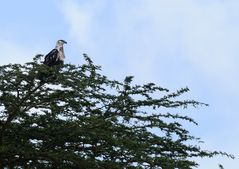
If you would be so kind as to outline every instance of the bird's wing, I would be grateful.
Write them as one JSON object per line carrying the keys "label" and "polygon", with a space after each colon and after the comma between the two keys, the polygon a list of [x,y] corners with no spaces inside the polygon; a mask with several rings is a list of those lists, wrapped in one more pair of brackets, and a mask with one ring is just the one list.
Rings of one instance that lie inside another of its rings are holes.
{"label": "bird's wing", "polygon": [[46,65],[51,66],[53,65],[51,64],[55,64],[53,63],[57,60],[58,50],[56,49],[54,49],[48,53],[45,57],[45,59],[43,63]]}

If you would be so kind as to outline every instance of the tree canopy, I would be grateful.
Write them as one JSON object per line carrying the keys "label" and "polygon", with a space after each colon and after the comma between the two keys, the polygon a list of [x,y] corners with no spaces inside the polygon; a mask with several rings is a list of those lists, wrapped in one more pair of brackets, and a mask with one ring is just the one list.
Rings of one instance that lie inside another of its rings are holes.
{"label": "tree canopy", "polygon": [[180,113],[171,113],[165,110],[173,108],[185,108],[192,106],[207,105],[197,101],[180,99],[180,96],[189,91],[187,87],[174,92],[152,83],[140,85],[132,83],[133,77],[128,75],[123,82],[110,79],[100,73],[100,66],[95,65],[88,56],[84,55],[85,63],[79,66],[67,64],[50,68],[40,63],[41,57],[37,56],[33,61],[23,64],[12,64],[0,66],[0,169],[6,168],[49,168],[64,169],[69,168],[94,169],[190,169],[199,165],[191,158],[196,157],[211,157],[219,154],[233,157],[223,152],[202,150],[199,145],[200,139],[190,134],[188,130],[183,127],[182,122],[187,122],[197,125],[195,120]]}

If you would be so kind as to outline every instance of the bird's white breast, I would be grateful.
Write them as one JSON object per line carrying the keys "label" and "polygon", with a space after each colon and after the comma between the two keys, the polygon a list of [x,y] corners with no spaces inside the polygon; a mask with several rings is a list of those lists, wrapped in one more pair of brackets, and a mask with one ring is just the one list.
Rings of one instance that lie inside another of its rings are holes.
{"label": "bird's white breast", "polygon": [[62,61],[64,61],[65,56],[63,46],[57,46],[56,48],[58,51],[58,59]]}

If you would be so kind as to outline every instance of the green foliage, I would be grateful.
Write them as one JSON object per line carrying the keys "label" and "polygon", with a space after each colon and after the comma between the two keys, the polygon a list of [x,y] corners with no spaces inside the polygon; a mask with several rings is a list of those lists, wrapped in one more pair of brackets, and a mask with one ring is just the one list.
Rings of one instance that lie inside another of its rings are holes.
{"label": "green foliage", "polygon": [[41,56],[35,57],[33,61],[24,65],[16,64],[5,65],[0,67],[0,169],[5,167],[12,168],[16,167],[25,168],[54,168],[64,169],[68,168],[95,169],[152,169],[156,168],[171,169],[175,168],[184,169],[189,169],[198,165],[191,157],[211,157],[219,154],[231,156],[223,152],[202,150],[198,145],[201,140],[190,135],[180,122],[185,121],[198,125],[192,118],[178,114],[168,113],[163,113],[161,108],[176,108],[201,105],[205,104],[192,100],[177,100],[179,96],[189,91],[187,87],[172,93],[168,90],[152,83],[137,85],[132,84],[133,77],[128,77],[122,82],[111,80],[99,73],[100,67],[93,64],[90,58],[84,54],[86,63],[80,66],[67,64],[50,68],[40,63]]}

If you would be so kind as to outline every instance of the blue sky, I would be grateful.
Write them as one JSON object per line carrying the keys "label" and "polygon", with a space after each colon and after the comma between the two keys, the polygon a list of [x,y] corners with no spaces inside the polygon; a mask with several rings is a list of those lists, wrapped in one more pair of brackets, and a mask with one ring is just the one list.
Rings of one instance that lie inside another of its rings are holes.
{"label": "blue sky", "polygon": [[[208,103],[210,107],[200,107],[196,109],[190,109],[190,116],[200,123],[198,127],[188,126],[193,134],[202,138],[205,142],[203,147],[225,151],[237,155],[239,151],[238,145],[239,139],[238,107],[239,93],[239,59],[238,55],[239,29],[239,1],[229,0],[225,1],[221,0],[185,0],[181,1],[175,0],[92,0],[43,0],[39,1],[25,0],[17,1],[9,0],[0,2],[0,64],[15,63],[24,63],[31,60],[34,55],[40,53],[45,54],[55,46],[55,41],[59,39],[65,39],[68,43],[65,49],[67,63],[81,64],[83,60],[82,53],[86,53],[93,59],[95,63],[103,67],[103,73],[114,79],[122,80],[127,75],[134,75],[136,83],[154,82],[173,91],[179,88],[187,86],[192,90],[186,96]],[[201,169],[218,169],[218,163],[223,164],[226,169],[238,169],[239,158],[233,160],[219,157],[211,159],[199,159]],[[183,112],[186,110],[177,110]]]}

